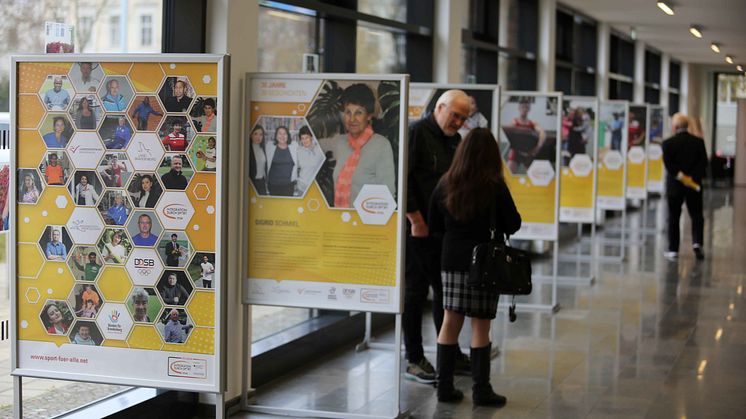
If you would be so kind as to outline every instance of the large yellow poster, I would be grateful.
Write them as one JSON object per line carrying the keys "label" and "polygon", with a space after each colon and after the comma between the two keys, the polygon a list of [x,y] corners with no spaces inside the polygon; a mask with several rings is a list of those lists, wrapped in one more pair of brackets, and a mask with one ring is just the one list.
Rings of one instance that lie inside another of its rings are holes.
{"label": "large yellow poster", "polygon": [[374,78],[357,76],[326,78],[322,75],[249,75],[247,98],[248,122],[249,192],[248,213],[249,247],[245,299],[247,303],[386,312],[400,312],[402,206],[404,190],[400,173],[404,172],[403,157],[405,144],[407,81],[405,76],[378,76]]}
{"label": "large yellow poster", "polygon": [[596,126],[598,115],[598,102],[596,98],[590,97],[564,97],[562,104],[561,155],[561,167],[560,222],[593,223],[595,218],[597,159]]}
{"label": "large yellow poster", "polygon": [[15,208],[11,215],[15,244],[12,261],[16,290],[14,298],[17,349],[14,373],[108,383],[219,392],[219,300],[221,285],[219,245],[220,231],[222,156],[222,102],[223,56],[208,56],[168,61],[169,56],[122,56],[114,57],[62,56],[52,61],[49,56],[14,59],[14,94]]}
{"label": "large yellow poster", "polygon": [[648,105],[630,105],[628,117],[628,142],[627,165],[627,188],[626,197],[632,199],[645,199],[647,196],[647,149],[649,139],[647,130],[648,124]]}
{"label": "large yellow poster", "polygon": [[597,204],[599,209],[614,210],[624,210],[626,204],[625,200],[627,155],[627,141],[628,101],[601,101],[599,108],[598,143],[598,173]]}

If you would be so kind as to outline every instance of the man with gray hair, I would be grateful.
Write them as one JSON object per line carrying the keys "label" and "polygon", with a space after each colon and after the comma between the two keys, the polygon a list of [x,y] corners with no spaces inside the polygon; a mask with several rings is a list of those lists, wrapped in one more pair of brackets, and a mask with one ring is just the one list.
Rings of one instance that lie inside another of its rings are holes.
{"label": "man with gray hair", "polygon": [[[443,320],[443,294],[440,269],[441,240],[430,237],[426,220],[430,198],[441,176],[449,169],[457,146],[461,139],[458,132],[469,116],[470,108],[469,97],[462,90],[448,90],[439,97],[433,110],[409,126],[409,141],[407,207],[406,275],[403,320],[404,338],[408,363],[405,378],[428,384],[436,382],[435,369],[425,357],[422,342],[422,312],[429,288],[433,289],[432,311],[436,329],[439,333]],[[456,373],[469,373],[470,365],[468,357],[462,354],[457,344],[446,348],[452,352],[449,356],[438,355],[438,359],[456,359]]]}
{"label": "man with gray hair", "polygon": [[147,313],[148,312],[149,296],[146,290],[142,288],[136,287],[133,292],[130,298],[132,304],[133,316],[133,320],[136,322],[145,322],[150,323],[151,321]]}
{"label": "man with gray hair", "polygon": [[663,142],[662,146],[664,163],[667,173],[668,231],[668,250],[663,254],[667,259],[672,260],[677,259],[680,237],[679,225],[682,205],[685,201],[692,223],[692,247],[698,261],[704,259],[703,242],[704,219],[703,214],[702,181],[705,175],[707,163],[707,154],[703,139],[687,133],[689,117],[677,112],[672,118],[672,127],[674,135]]}

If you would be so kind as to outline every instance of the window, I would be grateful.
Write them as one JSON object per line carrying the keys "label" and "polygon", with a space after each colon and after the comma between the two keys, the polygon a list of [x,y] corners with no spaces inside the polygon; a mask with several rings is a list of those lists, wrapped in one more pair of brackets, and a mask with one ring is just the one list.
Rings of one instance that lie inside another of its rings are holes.
{"label": "window", "polygon": [[661,57],[660,53],[647,49],[646,48],[645,55],[645,102],[652,104],[659,104],[660,102],[661,61]]}
{"label": "window", "polygon": [[357,29],[356,60],[356,73],[378,73],[382,74],[391,73],[401,73],[406,71],[406,53],[405,55],[406,41],[403,34],[372,27],[362,24],[358,24]]}
{"label": "window", "polygon": [[715,116],[715,134],[713,144],[713,149],[716,155],[723,157],[735,156],[736,144],[737,99],[746,98],[746,77],[742,74],[717,74],[717,92]]}
{"label": "window", "polygon": [[140,15],[141,42],[141,46],[150,46],[152,43],[152,33],[153,29],[152,20],[152,15]]}
{"label": "window", "polygon": [[121,33],[120,24],[120,16],[111,16],[109,19],[109,32],[110,44],[113,48],[120,45],[120,31]]}
{"label": "window", "polygon": [[492,84],[497,83],[497,68],[499,45],[498,40],[499,34],[498,30],[499,26],[493,23],[499,21],[499,2],[480,0],[471,0],[470,5],[468,28],[462,31],[463,81],[469,83],[475,83]]}
{"label": "window", "polygon": [[358,0],[358,11],[362,13],[406,23],[407,19],[407,0]]}
{"label": "window", "polygon": [[282,10],[260,6],[259,15],[259,47],[257,52],[259,71],[268,72],[301,72],[303,68],[303,54],[316,52],[317,19],[312,15],[294,12],[294,9]]}
{"label": "window", "polygon": [[668,106],[669,114],[672,115],[679,111],[680,94],[681,84],[681,64],[675,61],[671,60],[669,64],[669,97]]}
{"label": "window", "polygon": [[82,52],[87,48],[92,35],[93,19],[91,16],[84,16],[79,19],[79,25],[77,29],[76,38],[78,41],[78,47]]}
{"label": "window", "polygon": [[596,23],[585,17],[569,9],[558,8],[556,19],[556,57],[555,90],[571,95],[595,95],[595,82],[597,39],[597,32]]}
{"label": "window", "polygon": [[612,33],[610,37],[610,59],[609,68],[610,72],[609,89],[609,99],[633,100],[633,90],[635,58],[634,53],[634,43],[623,35],[616,33]]}

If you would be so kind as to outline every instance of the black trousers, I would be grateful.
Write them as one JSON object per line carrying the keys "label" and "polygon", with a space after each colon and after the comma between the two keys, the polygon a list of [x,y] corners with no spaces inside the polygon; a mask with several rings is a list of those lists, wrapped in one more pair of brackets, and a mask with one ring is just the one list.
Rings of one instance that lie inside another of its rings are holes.
{"label": "black trousers", "polygon": [[432,313],[436,330],[439,333],[443,320],[443,294],[440,270],[440,260],[441,244],[440,240],[429,238],[415,238],[408,234],[406,244],[406,260],[404,306],[402,317],[402,325],[407,359],[411,362],[419,362],[424,356],[422,341],[422,313],[430,286],[433,290]]}
{"label": "black trousers", "polygon": [[669,245],[668,250],[678,252],[680,243],[680,233],[679,224],[682,208],[682,204],[685,203],[691,219],[692,227],[692,240],[693,244],[703,245],[704,218],[703,217],[703,200],[702,193],[683,186],[678,181],[674,184],[669,182],[667,190],[668,214],[668,237]]}

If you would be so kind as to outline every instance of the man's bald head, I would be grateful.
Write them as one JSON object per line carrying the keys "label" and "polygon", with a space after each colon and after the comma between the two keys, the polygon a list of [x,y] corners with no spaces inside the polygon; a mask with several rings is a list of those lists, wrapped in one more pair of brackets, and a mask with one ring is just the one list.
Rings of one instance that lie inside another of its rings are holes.
{"label": "man's bald head", "polygon": [[447,136],[451,136],[455,135],[469,116],[470,104],[469,98],[467,94],[461,90],[448,90],[441,95],[438,99],[433,114],[436,122]]}
{"label": "man's bald head", "polygon": [[682,113],[678,112],[673,115],[672,120],[672,128],[674,132],[681,130],[686,130],[689,125],[689,118]]}

